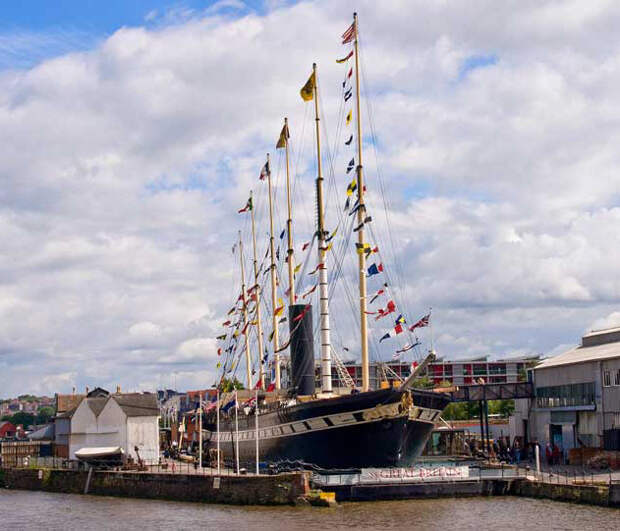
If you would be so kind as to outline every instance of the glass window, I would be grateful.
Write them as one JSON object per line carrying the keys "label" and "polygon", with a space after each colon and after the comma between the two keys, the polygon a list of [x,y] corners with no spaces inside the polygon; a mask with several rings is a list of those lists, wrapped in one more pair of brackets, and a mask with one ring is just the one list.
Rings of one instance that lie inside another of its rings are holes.
{"label": "glass window", "polygon": [[616,372],[615,376],[615,380],[614,385],[616,386],[620,386],[620,369],[617,369]]}
{"label": "glass window", "polygon": [[611,386],[611,372],[609,371],[604,371],[603,384],[606,388],[607,387]]}

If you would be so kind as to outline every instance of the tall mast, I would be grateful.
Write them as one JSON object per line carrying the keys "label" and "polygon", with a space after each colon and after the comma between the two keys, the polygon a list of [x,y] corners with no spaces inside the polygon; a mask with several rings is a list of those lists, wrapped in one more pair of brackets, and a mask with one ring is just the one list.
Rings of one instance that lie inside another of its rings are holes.
{"label": "tall mast", "polygon": [[[362,137],[360,91],[359,61],[358,42],[358,24],[357,13],[354,13],[354,26],[355,36],[354,41],[356,97],[357,138],[358,164],[356,169],[357,175],[357,187],[358,199],[357,224],[361,227],[358,233],[358,242],[360,245],[360,249],[364,249],[365,238],[364,221],[366,214],[364,199],[364,189],[362,155]],[[368,348],[367,325],[366,302],[367,293],[366,278],[366,256],[364,252],[358,253],[360,317],[361,343],[362,369],[362,391],[369,391],[369,365]]]}
{"label": "tall mast", "polygon": [[[263,358],[264,354],[263,347],[262,326],[261,319],[261,288],[259,282],[259,278],[257,260],[257,251],[255,227],[254,203],[252,203],[251,215],[253,251],[254,286],[256,301],[257,338],[258,353],[260,376],[259,374],[261,388],[265,390],[265,379],[263,363]],[[250,193],[250,197],[252,197],[252,193]]]}
{"label": "tall mast", "polygon": [[319,267],[320,329],[321,377],[321,384],[322,392],[327,393],[332,392],[330,336],[329,317],[327,273],[326,262],[327,255],[326,248],[326,235],[324,227],[323,182],[320,147],[320,126],[318,92],[317,67],[315,62],[313,66],[314,85],[313,83],[314,96],[317,151],[317,178],[316,182],[317,188],[318,252],[319,264],[323,264]]}
{"label": "tall mast", "polygon": [[245,277],[243,255],[243,244],[241,236],[241,231],[239,231],[239,250],[241,274],[242,293],[243,315],[243,324],[245,349],[247,372],[247,385],[250,390],[252,386],[251,375],[251,364],[249,342],[249,336],[247,328],[248,326],[247,301],[246,296]]}
{"label": "tall mast", "polygon": [[[267,171],[268,185],[269,203],[270,225],[270,253],[271,263],[270,267],[271,279],[272,311],[273,343],[275,370],[275,388],[279,390],[281,388],[280,365],[280,357],[278,351],[279,346],[278,321],[276,313],[277,285],[276,287],[276,266],[275,261],[274,238],[273,209],[272,190],[271,171]],[[269,162],[269,154],[267,154],[267,162]]]}
{"label": "tall mast", "polygon": [[294,255],[292,228],[292,208],[290,186],[289,152],[288,133],[288,120],[285,116],[284,120],[285,132],[285,149],[286,171],[287,210],[288,214],[287,223],[287,241],[288,245],[287,254],[289,285],[289,299],[290,305],[295,304],[296,299],[294,281],[294,266],[293,253]]}

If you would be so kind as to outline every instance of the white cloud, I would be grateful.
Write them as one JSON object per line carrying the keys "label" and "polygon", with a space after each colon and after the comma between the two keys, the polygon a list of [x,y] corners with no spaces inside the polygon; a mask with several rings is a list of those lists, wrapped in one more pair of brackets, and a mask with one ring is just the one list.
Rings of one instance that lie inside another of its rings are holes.
{"label": "white cloud", "polygon": [[[23,70],[6,70],[0,77],[0,198],[1,275],[0,304],[0,383],[5,394],[98,385],[128,389],[165,384],[175,372],[178,387],[210,385],[214,378],[215,338],[237,291],[238,267],[229,252],[238,228],[247,229],[247,220],[236,213],[254,188],[261,258],[265,252],[265,202],[257,176],[267,151],[271,151],[279,201],[283,198],[281,155],[272,147],[286,114],[291,122],[295,182],[296,242],[304,241],[312,231],[314,170],[311,121],[297,94],[315,59],[319,62],[321,96],[330,148],[335,140],[342,68],[332,60],[343,52],[337,39],[351,19],[348,3],[306,2],[294,6],[270,3],[265,14],[247,13],[236,1],[219,3],[217,13],[178,12],[148,16],[156,27],[124,28],[85,52],[68,53]],[[611,319],[620,301],[619,163],[620,99],[615,88],[620,81],[619,8],[613,3],[522,2],[516,7],[485,1],[445,4],[395,1],[358,3],[363,38],[364,88],[371,96],[381,173],[390,196],[391,225],[384,222],[374,151],[366,149],[368,196],[374,231],[400,307],[411,321],[433,307],[437,348],[444,355],[539,353],[576,341],[587,324]],[[334,338],[356,352],[356,324],[343,289],[337,289],[334,302]],[[330,187],[329,226],[335,226],[347,181],[341,169],[350,155],[340,150],[335,163],[338,198]],[[475,56],[494,56],[497,62],[461,73],[465,60]],[[285,222],[284,202],[276,211],[278,230]],[[5,50],[17,50],[23,41],[7,39]],[[356,267],[350,259],[344,269],[350,279]],[[374,353],[379,328],[372,322]],[[391,347],[383,343],[381,354],[389,358]]]}

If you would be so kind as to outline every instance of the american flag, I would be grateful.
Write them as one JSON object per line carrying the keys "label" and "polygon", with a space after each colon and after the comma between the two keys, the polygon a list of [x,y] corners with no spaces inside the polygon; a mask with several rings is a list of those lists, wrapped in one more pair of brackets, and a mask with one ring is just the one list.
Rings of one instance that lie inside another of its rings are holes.
{"label": "american flag", "polygon": [[355,36],[355,23],[352,23],[350,27],[346,30],[342,36],[343,42],[342,40],[342,44],[346,44],[351,42]]}
{"label": "american flag", "polygon": [[430,314],[427,314],[427,315],[423,317],[418,321],[408,328],[411,332],[412,331],[417,328],[421,327],[425,327],[429,325],[430,318]]}

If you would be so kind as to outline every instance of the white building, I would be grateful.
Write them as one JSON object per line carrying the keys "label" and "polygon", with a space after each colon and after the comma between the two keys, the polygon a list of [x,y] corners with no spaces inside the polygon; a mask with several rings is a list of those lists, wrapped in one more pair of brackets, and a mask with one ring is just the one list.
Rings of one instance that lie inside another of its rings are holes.
{"label": "white building", "polygon": [[69,459],[75,459],[75,452],[83,448],[110,447],[120,446],[127,457],[131,456],[134,460],[138,461],[138,454],[145,464],[156,464],[159,459],[159,410],[156,394],[142,393],[110,394],[106,391],[98,388],[87,395],[76,408],[71,418],[71,430],[69,440]]}
{"label": "white building", "polygon": [[564,353],[544,360],[531,371],[535,392],[534,400],[517,400],[515,414],[511,421],[512,435],[526,435],[531,441],[535,439],[542,444],[553,443],[564,449],[583,447],[603,448],[609,450],[620,450],[620,328],[593,331],[583,336],[582,344]]}

